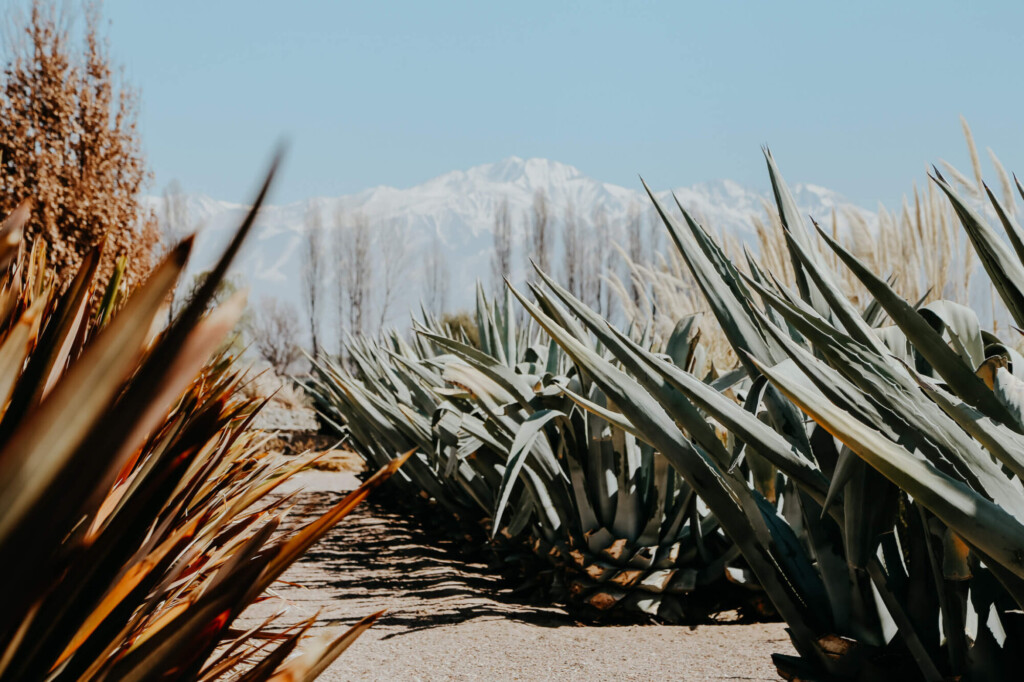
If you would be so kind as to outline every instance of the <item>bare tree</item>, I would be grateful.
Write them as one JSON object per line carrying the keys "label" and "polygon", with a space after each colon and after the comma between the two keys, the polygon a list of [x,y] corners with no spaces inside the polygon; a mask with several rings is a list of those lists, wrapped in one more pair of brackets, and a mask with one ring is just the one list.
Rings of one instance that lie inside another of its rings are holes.
{"label": "bare tree", "polygon": [[527,279],[534,268],[530,262],[532,259],[543,272],[550,273],[549,253],[550,249],[550,224],[547,197],[543,189],[538,189],[534,195],[530,215],[528,219],[528,242],[526,250]]}
{"label": "bare tree", "polygon": [[349,220],[340,212],[336,217],[337,224],[334,233],[335,261],[337,265],[336,289],[339,330],[339,348],[343,351],[345,333],[356,335],[364,332],[369,313],[371,280],[373,275],[371,256],[371,239],[369,222],[364,214],[358,214]]}
{"label": "bare tree", "polygon": [[[643,232],[641,208],[638,203],[632,202],[628,210],[626,229],[627,233],[627,254],[631,263],[639,265],[644,264],[645,259],[643,239]],[[641,293],[639,285],[635,278],[627,271],[631,286],[632,300],[634,305],[640,305]]]}
{"label": "bare tree", "polygon": [[607,214],[603,206],[598,206],[593,211],[591,221],[591,235],[588,241],[589,245],[586,254],[586,264],[583,285],[584,300],[597,311],[607,315],[609,297],[606,284],[603,277],[607,267],[610,251],[608,243],[609,235],[609,228]]}
{"label": "bare tree", "polygon": [[323,261],[324,235],[321,211],[318,206],[312,204],[307,211],[305,218],[305,227],[302,274],[304,289],[304,302],[311,340],[313,357],[317,358],[320,354],[320,317],[322,312],[324,275]]}
{"label": "bare tree", "polygon": [[649,261],[653,264],[657,259],[657,254],[662,250],[662,239],[665,229],[663,222],[655,206],[652,204],[648,210],[649,236],[648,240],[649,256]]}
{"label": "bare tree", "polygon": [[570,199],[566,206],[563,230],[563,270],[565,285],[570,292],[577,296],[581,296],[584,262],[583,243],[579,224],[573,203]]}
{"label": "bare tree", "polygon": [[300,322],[294,307],[273,297],[264,297],[254,312],[250,325],[250,331],[253,343],[258,353],[273,366],[277,373],[283,375],[301,356],[300,346],[298,342]]}
{"label": "bare tree", "polygon": [[[159,241],[157,249],[160,257],[165,255],[193,231],[188,216],[187,196],[177,181],[173,181],[164,189],[163,196],[162,214],[158,216]],[[170,292],[167,309],[169,325],[179,310],[178,292],[179,283]]]}
{"label": "bare tree", "polygon": [[425,274],[424,279],[425,283],[424,302],[428,310],[438,316],[446,310],[449,281],[449,272],[443,246],[437,233],[434,233],[430,249],[425,260]]}
{"label": "bare tree", "polygon": [[497,299],[504,287],[503,278],[509,276],[511,272],[512,248],[512,233],[510,209],[507,197],[499,203],[495,217],[495,225],[493,234],[494,250],[492,261],[493,267],[493,275],[492,290]]}
{"label": "bare tree", "polygon": [[378,259],[382,266],[380,273],[380,280],[375,288],[379,293],[380,301],[378,322],[375,331],[381,330],[387,322],[391,307],[403,291],[407,282],[411,256],[408,246],[408,238],[406,226],[397,220],[392,220],[384,225],[377,235],[377,245]]}

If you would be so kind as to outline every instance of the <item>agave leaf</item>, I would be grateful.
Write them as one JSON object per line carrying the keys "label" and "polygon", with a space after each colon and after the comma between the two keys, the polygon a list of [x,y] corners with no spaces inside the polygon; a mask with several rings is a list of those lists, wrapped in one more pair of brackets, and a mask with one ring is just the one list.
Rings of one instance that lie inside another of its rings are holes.
{"label": "agave leaf", "polygon": [[[772,287],[774,279],[760,266],[755,255],[750,251],[749,246],[744,245],[744,253],[748,266],[750,272],[749,279],[763,286]],[[785,321],[780,317],[768,306],[764,306],[762,310],[772,322],[780,328],[785,328]],[[741,272],[739,276],[744,276]],[[790,333],[795,333],[793,329]]]}
{"label": "agave leaf", "polygon": [[1024,381],[1016,377],[1004,367],[1000,367],[996,370],[993,387],[993,391],[1000,403],[1020,421],[1024,421]]}
{"label": "agave leaf", "polygon": [[1024,459],[1021,455],[1024,450],[1024,437],[987,417],[977,410],[937,387],[921,381],[921,388],[953,419],[1003,464],[1009,468],[1015,475],[1024,480]]}
{"label": "agave leaf", "polygon": [[1024,577],[1024,526],[1003,508],[941,472],[930,463],[913,455],[887,439],[878,432],[851,417],[806,384],[761,365],[760,369],[773,383],[805,412],[900,488],[906,491],[972,545],[977,547],[1018,577]]}
{"label": "agave leaf", "polygon": [[0,224],[0,269],[6,268],[15,257],[21,247],[24,229],[31,215],[32,199],[24,199],[18,205]]}
{"label": "agave leaf", "polygon": [[525,407],[533,397],[533,393],[528,386],[524,386],[522,376],[517,374],[507,366],[498,362],[492,357],[468,345],[460,343],[446,337],[423,331],[419,333],[438,346],[456,355],[477,369],[502,388],[509,393],[508,400],[514,399]]}
{"label": "agave leaf", "polygon": [[321,642],[305,647],[303,654],[287,662],[273,674],[268,682],[312,682],[330,666],[355,640],[375,623],[385,611],[380,611],[360,620],[341,635],[333,639],[326,637],[321,638]]}
{"label": "agave leaf", "polygon": [[[544,296],[542,291],[534,282],[527,282],[530,289],[541,309],[561,327],[571,333],[579,342],[588,343],[589,339],[586,331],[571,314],[550,297]],[[535,269],[543,278],[547,274]],[[511,287],[510,282],[506,279],[506,289]]]}
{"label": "agave leaf", "polygon": [[123,254],[116,259],[112,275],[108,283],[103,297],[97,311],[98,325],[101,329],[107,325],[118,307],[122,293],[121,286],[127,266],[127,257]]}
{"label": "agave leaf", "polygon": [[[812,381],[818,390],[835,403],[864,422],[872,425],[897,442],[907,433],[906,425],[898,416],[866,399],[863,393],[830,367],[816,359],[812,354],[775,331],[776,339],[789,355],[796,368]],[[845,446],[839,453],[822,509],[822,515],[830,511],[832,505],[855,477],[864,479],[863,462]],[[848,508],[843,514],[848,538],[859,534],[862,541],[849,543],[864,550],[866,541],[876,536],[875,532],[870,532],[863,513],[852,513]],[[846,504],[857,506],[862,497],[861,491],[868,486],[860,485],[855,488],[856,493]],[[853,565],[863,567],[867,550],[860,552],[860,558],[852,561]],[[784,362],[775,367],[781,370],[791,370]],[[877,504],[869,512],[879,509]],[[876,487],[875,492],[883,492]]]}
{"label": "agave leaf", "polygon": [[[703,498],[719,520],[726,532],[742,550],[745,557],[778,610],[783,614],[792,629],[794,644],[801,654],[820,662],[828,671],[836,668],[813,643],[815,612],[808,605],[808,599],[817,604],[823,599],[824,588],[812,570],[799,570],[799,546],[789,527],[774,521],[775,510],[757,503],[744,483],[722,473],[711,462],[707,454],[702,453],[686,440],[657,402],[637,384],[565,331],[513,288],[513,293],[529,313],[580,367],[584,369],[634,424],[654,441],[656,446]],[[788,564],[792,568],[784,579],[780,563]],[[777,546],[786,548],[776,556],[770,548]],[[759,511],[749,515],[744,509]]]}
{"label": "agave leaf", "polygon": [[[764,152],[781,221],[787,236],[787,242],[791,251],[791,258],[800,295],[807,302],[824,318],[828,319],[830,309],[814,280],[809,280],[803,270],[808,263],[823,269],[825,265],[822,260],[813,250],[810,238],[791,193],[780,173],[769,149],[765,147]],[[796,255],[796,246],[802,251],[803,258]]]}
{"label": "agave leaf", "polygon": [[573,504],[563,485],[550,485],[545,477],[538,473],[536,469],[528,464],[523,464],[521,477],[526,491],[538,511],[537,522],[544,527],[546,532],[552,533],[564,527],[570,523],[569,515],[573,510]]}
{"label": "agave leaf", "polygon": [[[694,438],[723,465],[728,461],[728,454],[711,428],[695,408],[684,396],[665,384],[664,380],[647,368],[630,346],[639,347],[626,337],[617,333],[600,316],[538,269],[538,274],[544,282],[586,326],[606,348],[610,349],[627,370],[631,372],[649,392],[658,396],[659,400]],[[549,299],[543,292],[535,289],[535,296],[540,301]]]}
{"label": "agave leaf", "polygon": [[[907,337],[899,327],[895,325],[889,325],[882,327],[878,327],[873,330],[874,334],[892,356],[909,366],[915,365],[914,352]],[[884,353],[880,357],[885,357]]]}
{"label": "agave leaf", "polygon": [[235,326],[245,311],[246,292],[240,290],[206,317],[198,322],[184,340],[178,351],[168,364],[165,380],[150,397],[148,406],[126,432],[122,446],[113,458],[116,463],[122,461],[138,448],[141,443],[166,417],[167,413]]}
{"label": "agave leaf", "polygon": [[1024,325],[1024,267],[1019,259],[1014,256],[995,232],[967,203],[963,201],[951,186],[939,177],[932,177],[933,180],[949,199],[993,284],[1017,325]]}
{"label": "agave leaf", "polygon": [[867,569],[888,612],[894,620],[910,652],[923,676],[929,682],[939,682],[944,679],[942,675],[921,641],[913,624],[903,608],[903,604],[895,597],[894,592],[889,585],[889,579],[877,560],[872,560],[868,565]]}
{"label": "agave leaf", "polygon": [[39,375],[44,379],[37,387],[36,395],[29,402],[34,404],[51,391],[64,369],[87,312],[93,280],[100,261],[102,245],[91,250],[84,258],[77,274],[70,284],[54,314],[54,318],[44,333],[44,337],[41,341],[42,348],[33,355],[33,362],[39,361]]}
{"label": "agave leaf", "polygon": [[[160,338],[134,373],[132,381],[113,409],[102,414],[85,434],[78,434],[77,459],[91,452],[107,452],[123,462],[138,443],[133,440],[140,436],[140,429],[134,427],[154,418],[153,414],[164,414],[167,404],[154,403],[154,397],[163,395],[168,386],[181,379],[171,374],[182,367],[178,360],[184,352],[195,348],[195,344],[188,342],[205,312],[220,279],[227,270],[253,223],[257,212],[267,192],[280,156],[279,152],[255,203],[218,262],[188,305]],[[88,487],[80,482],[75,489],[106,490],[120,468],[118,461],[108,468],[92,467],[89,474],[99,483]],[[193,240],[187,239],[171,251],[175,258],[186,259]],[[114,320],[112,325],[126,314],[141,292],[136,292]],[[111,328],[107,327],[90,345],[90,351]],[[60,383],[65,384],[70,377],[70,372]],[[145,315],[148,324],[154,316]],[[211,332],[209,326],[199,334]],[[84,356],[76,363],[76,367],[84,361]]]}
{"label": "agave leaf", "polygon": [[283,611],[267,617],[259,624],[240,634],[221,652],[213,659],[207,662],[201,673],[200,679],[204,682],[218,679],[222,675],[240,665],[248,656],[248,651],[236,653],[241,646],[249,642],[256,633],[263,631],[283,614]]}
{"label": "agave leaf", "polygon": [[[677,224],[675,218],[668,213],[645,182],[644,187],[650,197],[677,247],[695,278],[709,306],[734,349],[741,349],[767,361],[775,359],[763,335],[753,322],[753,315],[746,300],[735,296],[733,289],[721,280],[721,275],[701,249],[690,232],[683,229]],[[696,229],[696,222],[684,211],[684,216],[692,230]],[[744,359],[744,365],[753,377],[752,366]]]}
{"label": "agave leaf", "polygon": [[502,317],[502,323],[504,334],[504,344],[510,366],[515,364],[518,357],[517,334],[515,315],[513,310],[511,293],[506,288],[504,309]]}
{"label": "agave leaf", "polygon": [[[972,440],[933,403],[922,396],[907,367],[902,367],[897,371],[852,340],[819,319],[820,330],[812,324],[813,318],[806,316],[802,317],[789,305],[774,298],[764,290],[761,294],[766,297],[811,339],[818,350],[827,356],[831,364],[847,373],[848,379],[874,399],[881,410],[857,397],[857,391],[835,375],[823,377],[814,364],[803,361],[806,376],[825,394],[863,422],[881,430],[893,440],[911,448],[919,448],[933,463],[996,500],[1011,512],[1024,518],[1024,501],[989,455]],[[792,344],[779,337],[778,342],[800,363],[803,354]]]}
{"label": "agave leaf", "polygon": [[89,612],[87,617],[54,665],[59,665],[77,651],[88,637],[94,633],[104,620],[138,588],[168,556],[171,551],[180,547],[182,541],[194,536],[198,529],[202,518],[196,517],[186,524],[179,527],[152,552],[146,555],[143,560],[127,568],[118,580],[96,606]]}
{"label": "agave leaf", "polygon": [[564,388],[562,392],[583,409],[609,423],[614,427],[630,433],[639,439],[649,442],[645,436],[645,434],[633,426],[632,422],[625,418],[621,413],[602,406],[574,392],[568,388]]}
{"label": "agave leaf", "polygon": [[985,353],[980,324],[976,313],[970,308],[949,300],[939,300],[930,303],[918,309],[919,313],[931,324],[938,334],[948,334],[955,348],[969,367],[977,368],[985,359]]}
{"label": "agave leaf", "polygon": [[683,215],[691,236],[703,254],[713,267],[720,281],[731,290],[735,298],[740,301],[749,301],[751,297],[738,270],[718,243],[691,215],[682,204],[676,195],[672,195],[676,204]]}
{"label": "agave leaf", "polygon": [[710,382],[710,386],[718,392],[723,393],[738,384],[746,378],[746,373],[744,369],[740,367],[725,373],[718,378]]}
{"label": "agave leaf", "polygon": [[665,352],[678,367],[685,370],[689,368],[692,357],[700,335],[699,323],[702,313],[696,313],[684,317],[678,321],[668,339]]}
{"label": "agave leaf", "polygon": [[509,451],[506,467],[498,492],[498,503],[494,516],[492,531],[492,536],[497,534],[515,482],[518,478],[527,456],[532,450],[533,443],[537,437],[543,433],[543,429],[546,424],[558,418],[566,418],[565,414],[555,410],[540,410],[530,415],[520,426],[516,432],[515,438]]}
{"label": "agave leaf", "polygon": [[[244,603],[245,596],[251,589],[251,582],[265,565],[266,559],[261,560],[246,556],[250,564],[234,571],[234,565],[222,567],[219,573],[232,575],[233,579],[216,582],[188,608],[182,609],[174,619],[147,637],[140,637],[128,653],[112,666],[110,673],[114,678],[128,682],[146,682],[169,668],[185,671],[198,668],[208,651],[238,612],[240,603]],[[245,556],[240,552],[238,558]]]}
{"label": "agave leaf", "polygon": [[653,370],[658,373],[672,386],[684,394],[711,415],[730,431],[786,473],[820,501],[823,501],[828,486],[827,481],[815,464],[809,460],[791,443],[740,406],[689,374],[641,349],[616,330],[612,329],[613,334]]}
{"label": "agave leaf", "polygon": [[47,297],[40,297],[21,315],[0,346],[0,405],[7,405],[18,380],[21,375],[21,371],[38,331],[47,301]]}
{"label": "agave leaf", "polygon": [[240,676],[236,682],[262,682],[270,678],[273,673],[295,650],[301,639],[313,624],[315,617],[307,620],[299,630],[290,635],[255,665]]}
{"label": "agave leaf", "polygon": [[515,395],[505,390],[503,386],[489,377],[486,373],[467,363],[459,361],[446,364],[443,375],[444,380],[462,389],[468,390],[471,396],[490,414],[495,415],[501,411],[501,406],[511,403],[515,400]]}
{"label": "agave leaf", "polygon": [[943,339],[919,313],[875,275],[858,259],[823,232],[819,233],[879,302],[897,325],[902,329],[917,351],[939,374],[959,396],[988,415],[1007,424],[1016,430],[1024,429],[1004,406],[1000,404],[993,394],[975,374],[973,367],[968,367],[956,352],[949,348]]}
{"label": "agave leaf", "polygon": [[[85,435],[107,408],[137,364],[150,325],[166,295],[174,284],[187,256],[189,245],[175,250],[153,274],[70,370],[63,381],[23,423],[0,452],[0,507],[6,510],[0,518],[0,543],[21,520],[26,511],[41,496]],[[62,424],[62,429],[50,428],[55,424]]]}
{"label": "agave leaf", "polygon": [[[884,310],[875,298],[871,298],[870,302],[865,308],[862,316],[864,320],[870,327],[875,328],[880,326],[886,315]],[[897,277],[894,273],[886,280],[889,287],[895,287]],[[922,298],[923,302],[931,292],[930,288]]]}
{"label": "agave leaf", "polygon": [[612,430],[610,442],[616,466],[612,469],[618,474],[615,514],[611,530],[621,538],[625,538],[634,544],[643,530],[645,518],[644,502],[640,490],[642,485],[643,465],[638,444],[633,436],[622,430]]}
{"label": "agave leaf", "polygon": [[[751,385],[742,404],[743,410],[754,416],[759,416],[759,408],[763,401],[764,392],[768,385],[767,381],[763,376],[759,376]],[[745,459],[746,446],[744,440],[735,438],[735,433],[727,430],[727,437],[732,443],[732,456],[728,468],[730,472],[735,470]]]}
{"label": "agave leaf", "polygon": [[994,208],[999,219],[1002,224],[1019,261],[1024,262],[1024,232],[1018,224],[1013,216],[1009,214],[987,185],[984,188],[990,202]]}
{"label": "agave leaf", "polygon": [[[849,300],[835,282],[828,267],[819,267],[819,259],[812,255],[806,246],[806,234],[801,226],[800,233],[804,235],[804,240],[800,240],[787,229],[785,235],[791,252],[803,266],[802,272],[806,272],[818,292],[844,329],[851,337],[881,356],[885,355],[884,350],[868,323],[863,320]],[[820,310],[814,309],[821,315]]]}

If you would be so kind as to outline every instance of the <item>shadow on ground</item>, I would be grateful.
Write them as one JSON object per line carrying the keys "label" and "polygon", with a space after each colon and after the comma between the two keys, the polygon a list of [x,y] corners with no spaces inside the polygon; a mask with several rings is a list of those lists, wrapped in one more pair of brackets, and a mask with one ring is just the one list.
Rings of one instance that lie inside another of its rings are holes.
{"label": "shadow on ground", "polygon": [[[300,563],[317,569],[302,579],[304,587],[320,592],[327,590],[339,599],[364,601],[375,610],[388,609],[375,627],[392,630],[384,639],[475,619],[507,619],[544,627],[554,627],[573,624],[574,620],[554,608],[525,604],[513,594],[508,583],[484,563],[475,563],[462,557],[455,541],[436,537],[407,515],[395,512],[372,502],[365,502],[305,555]],[[311,492],[304,495],[310,519],[341,499],[340,493]],[[332,613],[329,608],[318,620],[324,624],[349,624],[358,618]]]}

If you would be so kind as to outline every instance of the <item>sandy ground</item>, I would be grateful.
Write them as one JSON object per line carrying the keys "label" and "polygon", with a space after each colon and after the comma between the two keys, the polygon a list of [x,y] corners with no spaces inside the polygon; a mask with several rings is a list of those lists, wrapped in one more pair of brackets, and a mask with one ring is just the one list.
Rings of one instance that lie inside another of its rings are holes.
{"label": "sandy ground", "polygon": [[[343,680],[694,680],[778,680],[770,659],[771,652],[793,652],[782,624],[698,626],[581,626],[557,609],[520,604],[484,566],[459,560],[455,548],[440,546],[414,523],[369,502],[352,514],[285,575],[285,580],[302,585],[277,588],[289,610],[284,620],[295,622],[319,611],[319,624],[337,631],[364,616],[385,608],[388,612],[319,679],[332,682]],[[357,483],[350,473],[310,472],[301,476],[304,501],[321,510]],[[245,624],[283,608],[280,600],[268,600],[244,614]]]}

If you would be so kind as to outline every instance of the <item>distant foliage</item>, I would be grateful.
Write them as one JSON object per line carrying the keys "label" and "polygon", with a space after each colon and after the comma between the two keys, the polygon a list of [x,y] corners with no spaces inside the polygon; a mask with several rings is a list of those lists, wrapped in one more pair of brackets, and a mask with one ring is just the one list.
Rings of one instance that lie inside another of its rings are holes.
{"label": "distant foliage", "polygon": [[480,348],[480,339],[477,324],[473,314],[466,310],[462,310],[451,313],[447,313],[441,316],[440,321],[442,327],[450,330],[452,338],[459,339],[466,339],[474,348]]}
{"label": "distant foliage", "polygon": [[494,245],[494,250],[492,258],[492,290],[496,298],[504,289],[504,278],[511,275],[512,245],[512,227],[510,209],[508,200],[506,197],[498,206],[495,218],[495,225],[493,233]]}
{"label": "distant foliage", "polygon": [[250,329],[252,340],[259,355],[272,365],[278,374],[283,375],[287,373],[290,367],[302,357],[299,335],[300,322],[297,312],[291,305],[274,297],[266,297],[261,300],[252,317]]}
{"label": "distant foliage", "polygon": [[306,230],[303,257],[302,279],[304,291],[304,304],[307,317],[313,357],[318,357],[320,353],[320,317],[323,307],[325,258],[323,252],[325,245],[324,232],[321,213],[318,207],[311,207],[307,213],[305,221]]}
{"label": "distant foliage", "polygon": [[524,270],[528,274],[532,272],[532,263],[536,263],[541,270],[546,272],[550,270],[550,254],[552,243],[552,229],[547,195],[542,189],[538,189],[534,195],[531,211],[527,219],[527,242],[525,251],[526,261]]}
{"label": "distant foliage", "polygon": [[148,178],[137,132],[137,94],[115,78],[106,44],[98,30],[100,17],[96,6],[86,7],[84,36],[80,40],[70,32],[67,13],[48,1],[34,0],[22,25],[12,27],[13,39],[7,46],[6,62],[0,80],[0,214],[9,214],[22,200],[31,199],[35,207],[25,233],[29,242],[45,239],[49,264],[63,274],[74,273],[88,249],[106,236],[107,246],[100,270],[101,277],[109,277],[117,254],[127,254],[132,267],[126,274],[127,285],[134,286],[151,267],[151,252],[158,237],[151,217],[143,214],[137,196]]}
{"label": "distant foliage", "polygon": [[436,232],[431,241],[430,249],[424,260],[424,280],[423,303],[432,314],[440,314],[446,310],[448,305],[448,294],[450,282],[450,271],[444,246]]}

